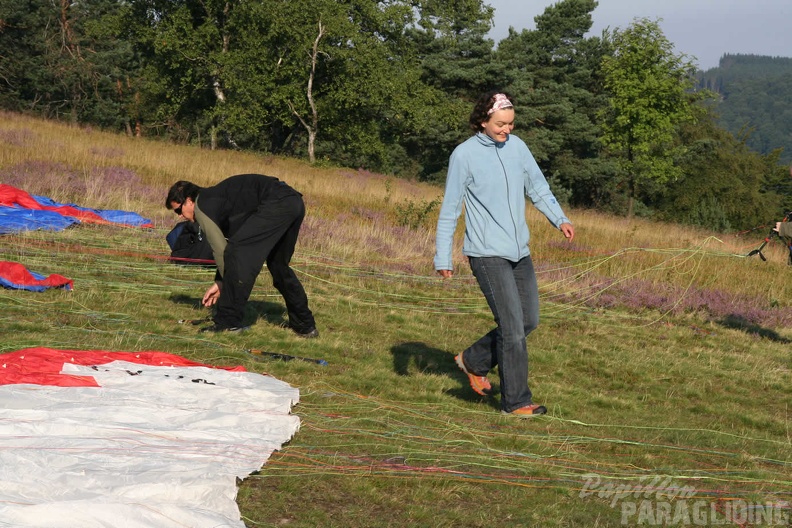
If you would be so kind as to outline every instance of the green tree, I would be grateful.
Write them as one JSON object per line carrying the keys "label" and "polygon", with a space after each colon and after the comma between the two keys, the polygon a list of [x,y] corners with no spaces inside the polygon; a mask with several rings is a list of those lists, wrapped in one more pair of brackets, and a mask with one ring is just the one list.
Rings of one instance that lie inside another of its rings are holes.
{"label": "green tree", "polygon": [[788,147],[781,158],[784,163],[792,162],[792,151],[789,147],[789,141],[792,131],[792,73],[760,74],[750,77],[747,70],[744,77],[732,80],[722,88],[723,101],[719,104],[718,109],[721,116],[720,123],[727,129],[738,135],[742,130],[751,132],[746,136],[746,143],[759,153],[767,154],[778,148]]}
{"label": "green tree", "polygon": [[[421,113],[410,101],[422,97],[427,88],[418,78],[420,72],[419,65],[404,44],[404,26],[396,21],[412,22],[414,14],[407,4],[400,2],[380,4],[355,0],[341,3],[328,0],[322,11],[313,11],[320,3],[301,10],[312,15],[299,28],[293,27],[287,41],[296,46],[292,52],[284,53],[284,68],[279,74],[278,98],[296,114],[313,116],[319,133],[316,145],[317,156],[348,166],[369,168],[398,174],[409,162],[400,141],[402,133]],[[304,135],[295,133],[293,147],[302,153],[311,146]],[[316,52],[312,48],[318,35],[317,31],[320,20],[324,29],[324,35]],[[301,16],[295,13],[284,16],[284,21]],[[306,86],[313,79],[311,100]],[[286,124],[295,121],[292,117],[282,121]]]}
{"label": "green tree", "polygon": [[30,111],[51,118],[62,118],[74,122],[89,122],[108,127],[116,127],[120,124],[119,110],[123,98],[118,88],[126,77],[126,72],[134,67],[134,57],[131,48],[116,38],[117,20],[125,5],[115,0],[54,1],[32,0],[25,2],[0,0],[0,87],[0,102],[6,108]]}
{"label": "green tree", "polygon": [[227,144],[235,144],[234,138],[225,127],[227,95],[223,68],[228,58],[238,1],[210,0],[203,2],[191,2],[184,0],[130,0],[131,7],[127,23],[128,37],[145,60],[146,68],[140,81],[141,106],[144,110],[144,125],[146,133],[164,134],[174,139],[188,141],[195,136],[207,135],[213,148],[218,145],[219,138],[223,138]]}
{"label": "green tree", "polygon": [[20,110],[40,105],[46,105],[53,82],[51,72],[47,71],[45,64],[45,46],[40,36],[48,21],[48,3],[44,0],[31,0],[25,3],[8,0],[0,0],[0,103],[5,109]]}
{"label": "green tree", "polygon": [[424,8],[419,19],[405,31],[405,43],[420,66],[420,82],[430,87],[423,98],[412,100],[412,106],[420,106],[426,117],[410,130],[405,130],[402,136],[407,156],[417,163],[418,177],[428,181],[440,181],[444,178],[450,151],[470,134],[467,121],[473,102],[480,94],[490,90],[494,79],[504,79],[507,75],[506,66],[494,60],[493,53],[494,42],[486,36],[492,25],[493,9],[481,0],[430,0],[423,2]]}
{"label": "green tree", "polygon": [[492,9],[479,0],[399,0],[383,2],[364,0],[204,0],[198,3],[190,0],[0,0],[0,103],[5,108],[36,111],[46,116],[126,130],[129,134],[157,135],[178,141],[309,157],[411,177],[441,173],[450,149],[460,138],[468,105],[461,97],[473,97],[487,75],[492,43],[484,37],[491,24]]}
{"label": "green tree", "polygon": [[635,211],[636,201],[641,195],[680,177],[683,171],[673,162],[685,147],[674,142],[677,126],[694,118],[690,91],[693,85],[694,65],[687,56],[674,54],[672,43],[664,36],[657,22],[638,18],[625,30],[615,30],[610,37],[613,53],[603,58],[604,85],[609,95],[609,106],[601,113],[604,143],[612,155],[616,155],[625,178],[627,201],[627,216],[632,217]]}
{"label": "green tree", "polygon": [[682,173],[678,180],[664,187],[654,202],[659,219],[700,226],[721,231],[737,229],[748,229],[768,222],[775,214],[781,216],[780,194],[772,186],[780,174],[777,153],[765,156],[751,150],[745,143],[717,125],[717,116],[705,105],[696,108],[698,115],[696,121],[689,121],[680,126],[678,142],[687,146],[676,162]]}
{"label": "green tree", "polygon": [[[492,42],[483,39],[492,13],[481,0],[368,2],[364,0],[326,1],[305,6],[298,3],[283,4],[276,27],[284,34],[277,41],[289,45],[288,50],[278,54],[283,60],[276,81],[278,106],[291,109],[293,114],[316,119],[309,126],[317,130],[316,155],[343,165],[373,169],[408,177],[429,178],[443,166],[451,146],[458,141],[463,118],[455,88],[450,89],[456,96],[450,96],[433,65],[455,62],[460,67],[444,69],[442,74],[466,76],[468,66],[486,63],[484,59],[467,59],[464,50],[468,44],[478,47],[474,55],[491,49]],[[309,146],[304,134],[293,128],[294,116],[280,120],[289,130],[290,145],[282,145],[298,153]],[[313,49],[320,19],[324,30],[317,50]],[[312,103],[306,89],[311,79]]]}
{"label": "green tree", "polygon": [[595,0],[564,0],[549,7],[535,19],[537,26],[536,30],[511,31],[508,37],[499,43],[496,56],[505,71],[506,87],[518,104],[517,133],[527,142],[559,199],[578,206],[600,206],[609,202],[607,178],[615,172],[611,162],[601,157],[600,132],[597,122],[597,113],[605,106],[600,69],[602,58],[609,50],[600,37],[583,38],[592,26],[592,11],[598,6]]}
{"label": "green tree", "polygon": [[213,130],[211,137],[231,146],[331,160],[340,164],[411,176],[422,173],[421,158],[409,149],[431,135],[432,128],[456,126],[445,110],[450,107],[445,93],[422,79],[421,47],[414,38],[417,34],[443,35],[444,31],[463,33],[468,19],[486,15],[480,0],[461,0],[453,4],[465,7],[460,13],[438,0],[379,2],[364,0],[295,0],[287,3],[274,0],[209,0],[199,3],[182,0],[131,0],[133,17],[128,25],[141,54],[147,58],[148,68],[143,99],[156,126],[165,125],[170,135],[190,140],[200,131]]}

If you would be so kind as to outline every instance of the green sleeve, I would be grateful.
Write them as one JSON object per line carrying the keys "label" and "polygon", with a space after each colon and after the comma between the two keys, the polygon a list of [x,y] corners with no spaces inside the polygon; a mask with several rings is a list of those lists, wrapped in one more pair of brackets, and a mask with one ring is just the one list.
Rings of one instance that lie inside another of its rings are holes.
{"label": "green sleeve", "polygon": [[227,241],[221,229],[207,216],[200,210],[198,203],[198,198],[196,198],[194,210],[196,220],[202,228],[211,247],[217,267],[218,274],[221,278],[224,274],[224,253],[227,243]]}

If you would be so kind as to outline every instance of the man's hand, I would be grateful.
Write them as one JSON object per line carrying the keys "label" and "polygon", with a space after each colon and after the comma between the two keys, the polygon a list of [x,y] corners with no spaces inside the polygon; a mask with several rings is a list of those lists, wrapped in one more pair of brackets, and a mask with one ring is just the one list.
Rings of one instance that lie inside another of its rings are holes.
{"label": "man's hand", "polygon": [[437,270],[437,273],[443,277],[444,278],[451,278],[453,275],[453,271],[451,270]]}
{"label": "man's hand", "polygon": [[206,291],[203,297],[202,302],[203,306],[207,307],[212,306],[217,303],[221,292],[221,282],[217,281]]}

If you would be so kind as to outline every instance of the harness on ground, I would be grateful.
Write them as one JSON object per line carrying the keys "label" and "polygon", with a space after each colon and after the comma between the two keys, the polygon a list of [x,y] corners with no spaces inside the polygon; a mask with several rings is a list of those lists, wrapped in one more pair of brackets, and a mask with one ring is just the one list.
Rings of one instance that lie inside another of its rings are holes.
{"label": "harness on ground", "polygon": [[[780,235],[774,228],[771,228],[770,233],[765,238],[759,247],[749,252],[747,258],[758,254],[762,261],[767,261],[767,259],[762,252],[763,249],[772,238]],[[792,240],[784,243],[789,251],[788,265],[792,265]],[[792,216],[792,211],[786,212],[782,222],[788,222]]]}

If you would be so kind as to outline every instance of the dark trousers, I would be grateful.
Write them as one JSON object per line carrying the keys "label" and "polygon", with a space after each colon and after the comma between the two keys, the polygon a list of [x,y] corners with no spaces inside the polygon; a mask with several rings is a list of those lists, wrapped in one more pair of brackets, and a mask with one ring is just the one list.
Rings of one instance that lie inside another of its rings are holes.
{"label": "dark trousers", "polygon": [[463,352],[463,360],[470,373],[484,377],[493,367],[498,366],[501,389],[501,409],[510,412],[532,403],[532,393],[528,385],[528,356],[525,337],[539,325],[539,296],[534,267],[530,255],[515,263],[499,257],[469,257],[470,265],[498,325]]}
{"label": "dark trousers", "polygon": [[304,203],[300,195],[290,195],[262,203],[255,214],[249,217],[231,237],[224,252],[224,274],[221,291],[214,320],[218,324],[228,326],[241,326],[245,307],[257,278],[265,262],[273,280],[273,284],[285,301],[290,326],[298,331],[315,328],[315,320],[308,306],[307,296],[301,283],[289,265],[294,252],[300,228],[305,215]]}

